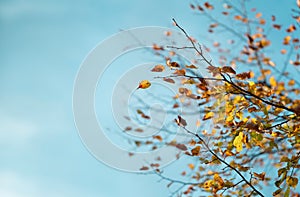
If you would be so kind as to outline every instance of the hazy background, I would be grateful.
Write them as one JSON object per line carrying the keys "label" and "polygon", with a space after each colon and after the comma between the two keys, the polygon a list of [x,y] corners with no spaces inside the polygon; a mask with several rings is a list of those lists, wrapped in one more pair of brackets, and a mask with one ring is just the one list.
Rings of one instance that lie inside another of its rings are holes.
{"label": "hazy background", "polygon": [[[189,7],[190,1],[169,0],[161,1],[157,0],[147,1],[133,0],[129,1],[113,0],[109,1],[83,0],[75,1],[59,0],[1,0],[0,5],[0,125],[0,196],[18,197],[59,196],[97,196],[103,197],[126,196],[168,196],[168,190],[165,185],[157,182],[158,177],[124,173],[110,168],[99,162],[90,155],[80,140],[73,122],[72,105],[72,95],[74,79],[81,63],[90,50],[107,37],[123,29],[141,26],[157,26],[172,27],[171,22],[172,17],[176,18],[188,31],[197,36],[206,34],[206,21],[194,16]],[[257,5],[264,12],[275,12],[281,15],[283,19],[290,16],[284,12],[279,11],[287,2],[282,0],[272,4],[272,10],[261,1],[256,1]]]}

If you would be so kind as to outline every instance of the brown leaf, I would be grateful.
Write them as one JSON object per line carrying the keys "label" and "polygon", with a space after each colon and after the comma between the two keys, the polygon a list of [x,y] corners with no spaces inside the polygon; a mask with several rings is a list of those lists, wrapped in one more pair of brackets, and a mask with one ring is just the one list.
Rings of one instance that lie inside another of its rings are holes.
{"label": "brown leaf", "polygon": [[294,25],[290,25],[288,29],[285,30],[289,33],[290,33],[296,30],[296,27]]}
{"label": "brown leaf", "polygon": [[251,73],[249,72],[242,72],[244,73],[240,73],[236,75],[236,78],[240,80],[248,79],[251,78]]}
{"label": "brown leaf", "polygon": [[149,169],[149,167],[145,166],[144,166],[139,169],[142,171],[150,170]]}
{"label": "brown leaf", "polygon": [[180,69],[182,70],[176,70],[173,74],[180,76],[184,76],[186,73],[185,69]]}
{"label": "brown leaf", "polygon": [[222,72],[227,73],[236,74],[236,72],[232,67],[228,66],[225,66],[221,68]]}
{"label": "brown leaf", "polygon": [[183,127],[187,126],[187,124],[186,120],[182,118],[182,117],[178,115],[178,120],[179,126],[185,126]]}
{"label": "brown leaf", "polygon": [[150,119],[150,116],[143,114],[141,114],[141,117],[145,119]]}
{"label": "brown leaf", "polygon": [[176,102],[173,106],[173,108],[178,108],[179,106],[178,102],[177,104]]}
{"label": "brown leaf", "polygon": [[153,50],[163,50],[165,49],[161,46],[156,45],[158,44],[153,44],[152,46]]}
{"label": "brown leaf", "polygon": [[143,129],[139,128],[137,128],[133,131],[139,132],[143,132]]}
{"label": "brown leaf", "polygon": [[195,69],[199,68],[192,64],[190,65],[186,65],[186,68],[193,69]]}
{"label": "brown leaf", "polygon": [[155,135],[154,137],[153,135],[153,139],[155,139],[161,142],[162,140],[163,142],[163,138],[159,135]]}
{"label": "brown leaf", "polygon": [[209,25],[209,28],[214,28],[218,26],[218,23],[213,23]]}
{"label": "brown leaf", "polygon": [[197,146],[191,150],[192,156],[198,156],[200,152],[200,146]]}
{"label": "brown leaf", "polygon": [[179,150],[186,151],[187,149],[187,147],[183,144],[176,144],[176,148],[181,149]]}
{"label": "brown leaf", "polygon": [[252,35],[246,34],[247,37],[250,44],[253,43],[254,39],[250,36]]}
{"label": "brown leaf", "polygon": [[128,131],[132,130],[132,127],[129,126],[125,128],[124,131]]}
{"label": "brown leaf", "polygon": [[150,71],[155,72],[161,72],[165,70],[163,69],[165,69],[163,65],[159,64],[160,65],[157,65]]}
{"label": "brown leaf", "polygon": [[167,82],[172,83],[174,84],[175,82],[173,79],[169,78],[163,78],[163,80]]}
{"label": "brown leaf", "polygon": [[282,29],[281,28],[281,25],[275,24],[273,24],[273,28],[274,28],[278,30]]}
{"label": "brown leaf", "polygon": [[250,113],[257,110],[255,107],[251,107],[249,108],[248,109],[249,114]]}
{"label": "brown leaf", "polygon": [[155,163],[151,163],[150,166],[154,168],[158,168],[160,165],[161,164]]}
{"label": "brown leaf", "polygon": [[212,76],[215,76],[219,74],[220,74],[220,68],[213,66],[211,66],[211,65],[207,67],[208,71],[214,75]]}
{"label": "brown leaf", "polygon": [[205,2],[204,5],[206,8],[211,10],[215,8],[210,4],[208,3],[210,2]]}
{"label": "brown leaf", "polygon": [[202,12],[203,11],[205,10],[199,5],[198,4],[197,9]]}
{"label": "brown leaf", "polygon": [[254,172],[254,176],[258,178],[263,181],[265,178],[265,172],[260,173],[260,174]]}
{"label": "brown leaf", "polygon": [[208,89],[205,84],[201,83],[197,85],[198,88],[204,91],[207,91]]}
{"label": "brown leaf", "polygon": [[167,66],[171,68],[180,68],[180,65],[176,62],[172,62],[169,60],[167,60],[166,63]]}

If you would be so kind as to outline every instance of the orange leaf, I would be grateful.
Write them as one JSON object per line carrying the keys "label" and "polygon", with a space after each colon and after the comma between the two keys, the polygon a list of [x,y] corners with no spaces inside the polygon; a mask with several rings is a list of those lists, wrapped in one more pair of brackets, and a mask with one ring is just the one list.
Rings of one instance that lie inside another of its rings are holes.
{"label": "orange leaf", "polygon": [[242,20],[244,18],[242,16],[238,15],[234,16],[234,19],[237,20]]}
{"label": "orange leaf", "polygon": [[192,171],[195,167],[194,164],[188,164],[188,166]]}
{"label": "orange leaf", "polygon": [[153,135],[153,139],[156,139],[161,142],[162,140],[163,142],[163,138],[159,135],[155,135],[154,137]]}
{"label": "orange leaf", "polygon": [[262,12],[261,14],[260,12],[255,15],[256,18],[260,18],[262,16]]}
{"label": "orange leaf", "polygon": [[285,30],[289,33],[292,32],[296,30],[296,27],[294,25],[290,25],[288,29]]}

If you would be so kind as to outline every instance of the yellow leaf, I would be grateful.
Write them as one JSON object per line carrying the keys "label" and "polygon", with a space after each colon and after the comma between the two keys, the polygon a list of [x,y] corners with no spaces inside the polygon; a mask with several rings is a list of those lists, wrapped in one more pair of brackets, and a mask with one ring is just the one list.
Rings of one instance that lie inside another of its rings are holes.
{"label": "yellow leaf", "polygon": [[137,89],[141,88],[142,89],[146,89],[150,87],[151,85],[151,83],[147,80],[142,80],[139,84],[138,88]]}
{"label": "yellow leaf", "polygon": [[243,132],[240,132],[238,136],[236,136],[233,142],[233,144],[236,148],[237,152],[238,152],[242,151],[243,147],[242,140],[243,140],[243,136],[244,136]]}
{"label": "yellow leaf", "polygon": [[296,187],[298,183],[298,178],[294,177],[292,177],[288,176],[286,180],[287,181],[287,185],[294,187]]}
{"label": "yellow leaf", "polygon": [[277,85],[277,83],[273,75],[272,77],[270,77],[269,81],[271,86],[274,87],[278,86]]}
{"label": "yellow leaf", "polygon": [[205,115],[203,118],[203,120],[206,120],[212,118],[214,116],[214,112],[209,112],[206,114]]}
{"label": "yellow leaf", "polygon": [[214,181],[218,182],[220,185],[221,186],[223,186],[224,182],[223,179],[218,175],[220,174],[214,174]]}

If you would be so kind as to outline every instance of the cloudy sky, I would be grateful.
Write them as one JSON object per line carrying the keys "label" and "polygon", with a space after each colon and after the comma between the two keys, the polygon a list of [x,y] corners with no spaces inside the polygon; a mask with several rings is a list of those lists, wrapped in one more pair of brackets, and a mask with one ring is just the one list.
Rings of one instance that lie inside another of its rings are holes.
{"label": "cloudy sky", "polygon": [[[202,21],[191,12],[188,5],[189,1],[170,0],[162,1],[157,0],[147,1],[132,0],[128,1],[115,0],[107,1],[85,0],[74,1],[62,0],[2,0],[0,4],[0,37],[1,41],[0,50],[0,150],[0,196],[19,197],[52,196],[95,196],[99,197],[130,196],[167,196],[168,192],[164,184],[157,182],[158,177],[126,173],[115,170],[101,163],[89,154],[79,137],[73,120],[72,103],[72,93],[75,78],[81,63],[88,53],[99,43],[106,38],[123,29],[144,26],[155,26],[172,27],[171,18],[175,18],[185,24],[187,30],[198,35],[205,34],[204,28],[207,21]],[[261,3],[257,5],[264,11],[270,11]],[[280,4],[272,6],[275,12],[280,10]],[[278,1],[282,6],[284,1]]]}

